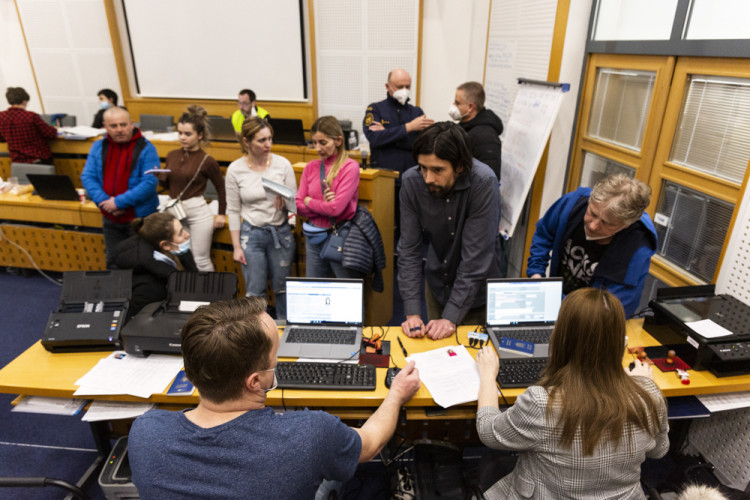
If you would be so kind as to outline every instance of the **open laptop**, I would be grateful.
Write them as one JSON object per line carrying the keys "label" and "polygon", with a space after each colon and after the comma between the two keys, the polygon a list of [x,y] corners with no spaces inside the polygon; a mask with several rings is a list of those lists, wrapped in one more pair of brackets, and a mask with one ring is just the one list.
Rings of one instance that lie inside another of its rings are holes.
{"label": "open laptop", "polygon": [[238,138],[237,134],[232,124],[231,119],[217,116],[212,116],[210,119],[211,134],[210,139],[217,142],[237,142]]}
{"label": "open laptop", "polygon": [[534,343],[533,357],[549,357],[549,340],[560,308],[562,297],[562,278],[506,278],[504,279],[488,279],[487,284],[486,329],[501,358],[506,359],[524,357],[524,355],[499,349],[502,337]]}
{"label": "open laptop", "polygon": [[286,278],[286,289],[287,316],[285,329],[278,352],[278,357],[291,357],[345,359],[356,359],[360,348],[364,318],[364,284],[362,280],[352,279],[317,278]]}
{"label": "open laptop", "polygon": [[29,174],[27,176],[35,191],[39,196],[46,200],[79,201],[79,196],[71,180],[67,175],[51,174]]}
{"label": "open laptop", "polygon": [[273,129],[273,143],[277,144],[292,145],[299,145],[306,146],[307,142],[304,135],[303,123],[301,119],[293,119],[271,118],[269,116],[268,120]]}

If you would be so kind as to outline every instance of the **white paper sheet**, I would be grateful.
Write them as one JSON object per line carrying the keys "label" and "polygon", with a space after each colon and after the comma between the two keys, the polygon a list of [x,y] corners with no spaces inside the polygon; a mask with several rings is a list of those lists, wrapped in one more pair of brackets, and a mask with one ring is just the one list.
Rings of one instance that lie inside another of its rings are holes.
{"label": "white paper sheet", "polygon": [[722,411],[741,408],[750,407],[750,391],[744,391],[746,392],[728,393],[716,394],[698,395],[697,397],[701,402],[709,411],[714,412]]}
{"label": "white paper sheet", "polygon": [[182,368],[183,364],[182,356],[154,355],[144,358],[128,354],[123,351],[115,351],[106,358],[102,359],[85,375],[74,384],[79,386],[73,396],[127,394],[146,399],[155,393],[162,393]]}
{"label": "white paper sheet", "polygon": [[137,417],[156,406],[152,403],[117,402],[111,401],[93,401],[85,415],[82,417],[82,421],[92,422],[96,421],[125,419]]}
{"label": "white paper sheet", "polygon": [[105,134],[105,129],[99,129],[82,125],[81,126],[67,127],[60,127],[59,130],[62,138],[72,140],[82,140],[99,136]]}
{"label": "white paper sheet", "polygon": [[34,396],[27,396],[10,410],[16,412],[49,414],[62,415],[73,415],[77,414],[88,400],[82,399],[61,398]]}
{"label": "white paper sheet", "polygon": [[686,322],[685,325],[698,334],[705,338],[713,338],[733,335],[732,332],[726,329],[709,319],[701,320],[700,321]]}
{"label": "white paper sheet", "polygon": [[444,408],[459,404],[477,400],[479,385],[479,376],[478,367],[474,359],[468,352],[464,346],[449,346],[425,352],[412,354],[406,361],[414,360],[419,371],[420,380],[430,392],[435,402]]}

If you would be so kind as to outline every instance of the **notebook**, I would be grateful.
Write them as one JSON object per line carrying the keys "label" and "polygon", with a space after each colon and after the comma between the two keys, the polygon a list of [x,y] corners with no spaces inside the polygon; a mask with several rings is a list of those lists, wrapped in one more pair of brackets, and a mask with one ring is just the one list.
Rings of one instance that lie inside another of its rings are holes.
{"label": "notebook", "polygon": [[29,180],[37,194],[45,200],[54,200],[79,201],[79,196],[71,180],[67,175],[49,174],[26,174]]}
{"label": "notebook", "polygon": [[[557,278],[507,278],[487,280],[486,329],[501,358],[508,359],[533,355],[533,357],[547,357],[549,353],[549,338],[557,318],[562,298],[562,278]],[[533,352],[522,354],[518,349],[504,349],[503,338],[533,343]]]}
{"label": "notebook", "polygon": [[220,117],[210,117],[210,131],[211,129],[210,140],[218,142],[237,142],[238,138],[237,134],[232,124],[231,119]]}
{"label": "notebook", "polygon": [[304,135],[303,123],[301,119],[268,118],[268,121],[273,128],[273,143],[277,144],[292,145],[299,145],[306,146],[307,142]]}
{"label": "notebook", "polygon": [[286,278],[287,321],[278,352],[278,357],[292,357],[342,359],[357,359],[362,337],[362,328],[364,320],[364,284],[362,280],[350,279],[316,278]]}

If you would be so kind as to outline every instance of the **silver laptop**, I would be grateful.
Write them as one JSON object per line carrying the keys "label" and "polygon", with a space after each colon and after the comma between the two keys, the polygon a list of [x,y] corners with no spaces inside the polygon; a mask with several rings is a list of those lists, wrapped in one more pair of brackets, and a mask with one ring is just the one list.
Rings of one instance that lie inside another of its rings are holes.
{"label": "silver laptop", "polygon": [[560,308],[562,297],[562,278],[507,278],[505,279],[491,279],[487,281],[487,290],[486,329],[502,360],[527,356],[523,354],[500,349],[502,338],[518,340],[534,344],[533,357],[549,357],[549,340]]}
{"label": "silver laptop", "polygon": [[232,124],[231,119],[217,116],[211,116],[210,121],[211,133],[210,138],[212,141],[223,142],[238,142],[238,136]]}
{"label": "silver laptop", "polygon": [[286,278],[287,321],[278,352],[279,357],[327,358],[334,359],[358,359],[361,342],[364,317],[364,284],[362,280],[350,279],[316,278]]}

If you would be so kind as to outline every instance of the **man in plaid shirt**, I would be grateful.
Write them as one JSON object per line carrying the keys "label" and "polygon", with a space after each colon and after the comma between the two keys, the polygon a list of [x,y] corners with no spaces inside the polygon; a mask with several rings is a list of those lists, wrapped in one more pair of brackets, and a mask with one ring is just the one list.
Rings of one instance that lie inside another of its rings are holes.
{"label": "man in plaid shirt", "polygon": [[6,97],[10,106],[6,111],[0,113],[0,142],[7,142],[12,163],[34,163],[53,164],[52,157],[48,141],[57,137],[58,132],[56,128],[45,123],[37,113],[25,110],[31,96],[21,87],[8,87]]}

